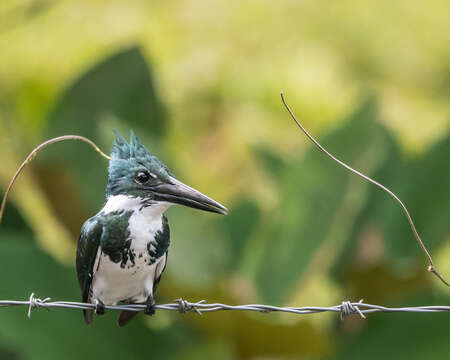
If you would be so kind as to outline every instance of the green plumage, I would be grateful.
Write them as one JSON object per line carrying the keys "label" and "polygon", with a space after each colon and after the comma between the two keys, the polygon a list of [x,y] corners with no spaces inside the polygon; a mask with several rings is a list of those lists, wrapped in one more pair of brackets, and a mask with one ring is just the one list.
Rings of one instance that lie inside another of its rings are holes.
{"label": "green plumage", "polygon": [[102,253],[108,256],[113,263],[120,263],[121,268],[124,268],[129,260],[133,265],[134,263],[135,254],[130,249],[132,239],[130,237],[130,232],[128,228],[130,216],[134,213],[131,211],[125,211],[123,212],[114,212],[104,215],[100,215],[101,222],[105,225],[103,229],[100,245],[102,250]]}
{"label": "green plumage", "polygon": [[111,158],[108,169],[109,176],[106,191],[106,197],[113,195],[124,194],[142,197],[148,196],[148,193],[137,187],[134,181],[135,174],[140,171],[149,171],[154,174],[159,182],[165,182],[169,181],[169,177],[174,175],[169,170],[156,156],[152,155],[149,151],[131,131],[130,141],[129,145],[124,138],[115,131],[117,138],[115,141],[111,154]]}
{"label": "green plumage", "polygon": [[158,231],[155,235],[155,239],[156,243],[155,250],[152,250],[150,244],[148,244],[147,249],[148,252],[151,257],[151,263],[154,263],[154,261],[162,256],[167,252],[170,242],[170,231],[167,218],[164,215],[162,218],[162,229]]}

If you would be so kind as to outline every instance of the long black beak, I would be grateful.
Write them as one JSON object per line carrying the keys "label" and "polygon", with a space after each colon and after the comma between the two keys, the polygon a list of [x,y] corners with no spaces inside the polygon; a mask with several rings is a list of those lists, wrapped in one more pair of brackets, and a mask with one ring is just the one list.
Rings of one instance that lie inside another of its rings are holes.
{"label": "long black beak", "polygon": [[155,200],[168,202],[182,205],[198,209],[226,215],[228,210],[221,204],[198,191],[188,186],[174,178],[170,177],[170,183],[166,183],[153,186],[149,189],[153,194]]}

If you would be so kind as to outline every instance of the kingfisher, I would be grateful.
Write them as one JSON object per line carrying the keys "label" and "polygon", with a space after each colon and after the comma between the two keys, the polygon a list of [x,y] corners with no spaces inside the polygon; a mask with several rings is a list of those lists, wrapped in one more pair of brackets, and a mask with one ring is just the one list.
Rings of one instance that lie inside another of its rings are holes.
{"label": "kingfisher", "polygon": [[[223,205],[176,179],[172,172],[137,139],[132,130],[129,143],[115,130],[116,137],[109,162],[105,204],[101,210],[83,224],[78,241],[76,260],[77,273],[83,301],[95,304],[95,309],[83,309],[85,322],[89,324],[93,321],[94,313],[100,315],[105,313],[105,305],[130,304],[145,304],[145,314],[152,316],[155,312],[154,294],[167,263],[170,234],[168,221],[164,213],[171,205],[176,204],[225,215],[228,211]],[[118,326],[126,326],[138,312],[124,310],[119,313]]]}

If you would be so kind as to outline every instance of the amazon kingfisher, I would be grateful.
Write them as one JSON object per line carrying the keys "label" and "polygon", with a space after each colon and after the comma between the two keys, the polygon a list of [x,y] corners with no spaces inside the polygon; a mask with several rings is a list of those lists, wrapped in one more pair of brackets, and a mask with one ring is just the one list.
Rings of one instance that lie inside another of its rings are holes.
{"label": "amazon kingfisher", "polygon": [[[146,304],[145,313],[152,316],[155,311],[154,293],[167,264],[167,260],[170,235],[168,221],[164,213],[173,203],[225,215],[228,211],[223,205],[177,180],[167,167],[142,144],[132,131],[129,144],[119,133],[115,132],[116,136],[109,163],[105,205],[99,213],[86,221],[82,227],[78,242],[76,261],[77,273],[83,301],[96,304],[95,310],[83,310],[86,323],[90,324],[93,320],[94,313],[101,314],[105,313],[105,305],[115,305],[119,303],[132,304]],[[125,325],[138,313],[131,311],[121,311],[118,320],[119,327]]]}

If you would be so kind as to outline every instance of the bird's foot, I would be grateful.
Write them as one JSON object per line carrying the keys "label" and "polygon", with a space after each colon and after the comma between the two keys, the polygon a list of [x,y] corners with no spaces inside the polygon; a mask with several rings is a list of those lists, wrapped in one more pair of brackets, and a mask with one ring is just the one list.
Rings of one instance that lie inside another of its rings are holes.
{"label": "bird's foot", "polygon": [[97,315],[101,315],[105,314],[106,309],[104,303],[101,301],[97,299],[95,299],[94,302],[95,308],[95,312]]}
{"label": "bird's foot", "polygon": [[144,313],[147,315],[151,316],[155,314],[155,302],[152,296],[150,296],[152,295],[148,296],[146,303],[146,308],[144,309]]}

